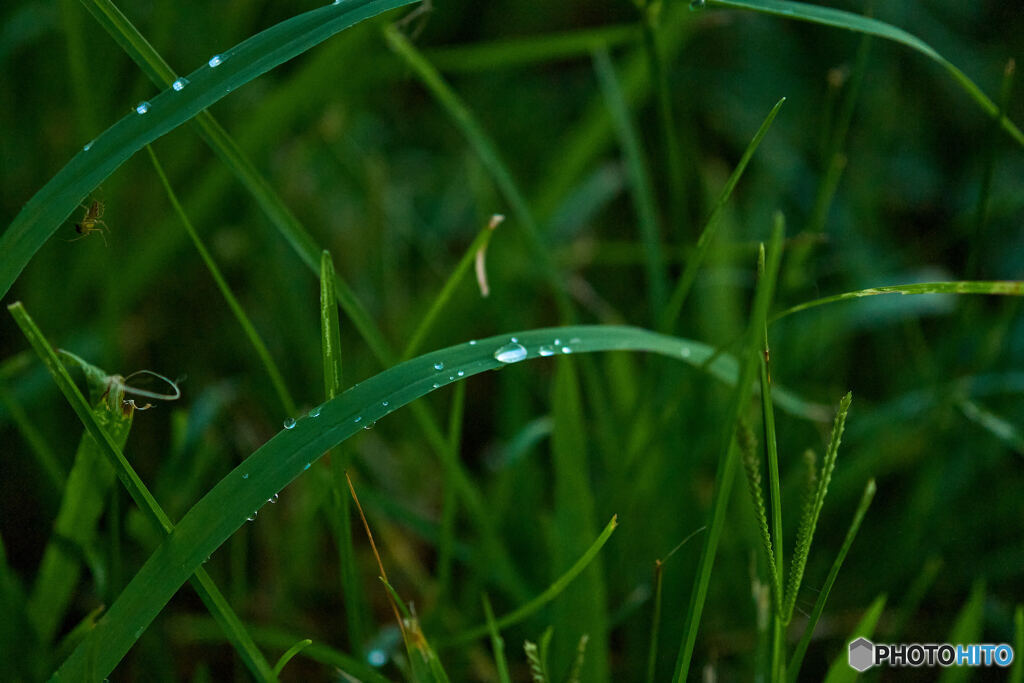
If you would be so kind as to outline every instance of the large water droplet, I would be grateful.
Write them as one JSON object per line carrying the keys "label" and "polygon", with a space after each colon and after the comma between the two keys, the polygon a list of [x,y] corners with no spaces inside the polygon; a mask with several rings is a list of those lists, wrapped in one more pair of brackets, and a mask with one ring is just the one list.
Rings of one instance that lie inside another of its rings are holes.
{"label": "large water droplet", "polygon": [[276,503],[279,499],[279,494],[275,492],[272,497],[268,498],[268,502],[272,504]]}
{"label": "large water droplet", "polygon": [[387,401],[383,401],[382,404],[383,407],[385,407],[389,406],[389,402]]}
{"label": "large water droplet", "polygon": [[465,372],[461,370],[457,372],[457,376],[459,377],[463,377],[465,374]]}
{"label": "large water droplet", "polygon": [[318,417],[321,413],[322,409],[322,406],[316,406],[309,411],[308,414],[309,417],[314,418]]}
{"label": "large water droplet", "polygon": [[147,113],[150,109],[150,102],[144,101],[138,104],[135,108],[136,113],[141,115]]}
{"label": "large water droplet", "polygon": [[210,68],[214,68],[220,65],[224,61],[225,57],[219,54],[214,56],[208,61],[208,65]]}
{"label": "large water droplet", "polygon": [[294,428],[296,424],[296,419],[289,417],[284,420],[283,425],[284,429],[290,429]]}
{"label": "large water droplet", "polygon": [[178,77],[172,84],[172,89],[179,92],[185,88],[189,83],[188,79],[182,77]]}
{"label": "large water droplet", "polygon": [[445,366],[443,362],[434,362],[433,366],[435,370],[439,371],[444,370]]}
{"label": "large water droplet", "polygon": [[555,354],[555,351],[553,347],[548,345],[542,345],[538,351],[539,355],[545,357],[551,356]]}
{"label": "large water droplet", "polygon": [[527,356],[527,349],[513,339],[512,342],[501,347],[494,352],[494,358],[500,362],[508,364],[518,362],[524,360]]}

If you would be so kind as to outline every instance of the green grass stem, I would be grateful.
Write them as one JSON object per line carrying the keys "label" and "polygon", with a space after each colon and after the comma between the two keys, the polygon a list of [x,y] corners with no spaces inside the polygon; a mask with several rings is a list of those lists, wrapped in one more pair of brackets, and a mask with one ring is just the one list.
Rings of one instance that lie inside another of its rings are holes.
{"label": "green grass stem", "polygon": [[511,680],[505,655],[505,648],[504,641],[500,635],[499,629],[496,623],[492,607],[486,593],[482,597],[482,603],[487,625],[489,630],[498,678],[499,683],[511,683]]}

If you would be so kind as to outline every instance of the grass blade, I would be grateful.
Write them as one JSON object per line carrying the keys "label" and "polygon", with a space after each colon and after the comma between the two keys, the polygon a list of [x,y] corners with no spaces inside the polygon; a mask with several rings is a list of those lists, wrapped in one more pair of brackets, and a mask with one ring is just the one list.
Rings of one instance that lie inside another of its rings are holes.
{"label": "grass blade", "polygon": [[297,642],[282,654],[276,663],[273,670],[275,675],[279,675],[284,668],[288,663],[292,659],[304,649],[314,642],[310,639],[304,639]]}
{"label": "grass blade", "polygon": [[[607,51],[602,49],[594,52],[593,58],[594,68],[622,148],[627,164],[634,203],[644,246],[648,299],[652,307],[651,319],[654,320],[666,304],[667,276],[661,242],[662,242],[653,188],[643,149],[623,95],[616,71]],[[674,188],[678,193],[682,188]]]}
{"label": "grass blade", "polygon": [[664,333],[673,329],[702,264],[709,250],[711,241],[717,230],[724,207],[754,154],[767,132],[786,99],[782,97],[772,108],[748,145],[722,190],[705,224],[696,246],[696,251],[687,260],[686,265],[676,284],[669,301],[661,316],[658,329]]}
{"label": "grass blade", "polygon": [[[982,92],[980,88],[959,69],[921,39],[895,26],[867,17],[836,9],[786,0],[709,0],[707,5],[744,9],[767,14],[834,27],[875,36],[901,44],[923,54],[942,66],[970,97],[990,116],[999,116],[999,107]],[[999,119],[1001,127],[1024,147],[1024,133],[1003,114]]]}
{"label": "grass blade", "polygon": [[753,509],[770,575],[769,579],[776,613],[781,613],[781,581],[777,566],[779,561],[777,552],[773,548],[772,534],[769,527],[766,504],[764,500],[760,459],[757,452],[757,442],[749,425],[741,418],[737,427],[736,440],[744,467]]}
{"label": "grass blade", "polygon": [[914,295],[931,294],[963,294],[1024,296],[1024,281],[949,281],[886,286],[865,289],[824,297],[797,305],[775,315],[770,319],[772,323],[796,313],[823,305],[870,296],[889,294]]}
{"label": "grass blade", "polygon": [[[499,629],[504,629],[522,621],[538,611],[545,605],[560,595],[573,580],[589,566],[617,527],[617,517],[613,516],[600,535],[570,568],[536,597],[520,607],[496,620],[494,625]],[[441,647],[457,645],[469,642],[488,634],[489,626],[485,624],[468,630],[440,643]]]}
{"label": "grass blade", "polygon": [[792,683],[797,682],[802,662],[810,643],[817,623],[824,609],[825,604],[847,554],[858,532],[864,517],[872,501],[876,491],[875,480],[871,479],[866,486],[843,543],[824,583],[819,593],[803,634],[794,651],[787,668],[788,680]]}
{"label": "grass blade", "polygon": [[573,317],[570,302],[536,221],[523,194],[493,142],[465,104],[439,73],[398,29],[392,26],[385,30],[385,37],[389,46],[416,74],[453,120],[456,126],[474,150],[508,204],[514,217],[521,225],[537,260],[549,281],[562,318],[570,321]]}
{"label": "grass blade", "polygon": [[499,683],[511,683],[511,680],[506,659],[504,652],[505,647],[495,620],[492,607],[485,593],[482,597],[482,602],[486,620],[491,639],[492,646],[497,670]]}
{"label": "grass blade", "polygon": [[[7,307],[90,435],[97,443],[133,499],[142,511],[154,520],[168,536],[174,530],[174,526],[128,462],[111,436],[96,419],[83,396],[43,335],[19,301]],[[178,587],[194,573],[193,585],[203,601],[224,629],[227,636],[258,680],[275,681],[276,677],[209,575],[199,565],[208,554],[197,560],[195,567],[179,582]],[[143,631],[146,625],[124,635],[125,648],[114,657],[105,646],[102,652],[95,652],[96,634],[102,632],[110,617],[108,612],[81,644],[77,647],[68,661],[75,659],[77,653],[80,663],[80,673],[89,673],[93,666],[104,671],[98,677],[106,676]],[[60,680],[67,662],[53,677]],[[84,675],[70,674],[70,680],[82,680]]]}
{"label": "grass blade", "polygon": [[0,252],[6,256],[0,262],[0,296],[4,296],[30,259],[90,192],[138,150],[192,118],[237,88],[354,24],[384,11],[408,4],[411,0],[350,0],[344,3],[327,5],[295,16],[271,27],[221,53],[221,63],[215,68],[204,65],[186,76],[188,84],[179,91],[170,86],[170,80],[164,79],[165,90],[149,100],[144,114],[133,112],[113,125],[77,154],[29,200],[0,238]]}
{"label": "grass blade", "polygon": [[[1024,652],[1024,605],[1018,605],[1015,611],[1014,621],[1015,625],[1015,630],[1014,653]],[[1017,656],[1010,673],[1009,683],[1022,683],[1024,680],[1024,658]]]}
{"label": "grass blade", "polygon": [[1024,456],[1024,436],[1016,426],[1002,417],[993,413],[975,402],[965,399],[959,402],[960,409],[968,419],[977,424],[1003,442],[1010,448],[1019,455]]}
{"label": "grass blade", "polygon": [[[844,642],[848,643],[860,637],[870,638],[884,609],[886,602],[886,595],[881,595],[872,603],[854,629],[848,636]],[[848,664],[848,656],[845,650],[833,660],[825,679],[825,683],[853,683],[859,678],[859,673]]]}
{"label": "grass blade", "polygon": [[49,443],[35,426],[21,405],[8,389],[4,380],[0,377],[0,402],[7,410],[12,420],[30,448],[55,495],[59,495],[63,491],[68,476]]}
{"label": "grass blade", "polygon": [[761,248],[758,271],[763,274],[758,283],[738,377],[730,402],[721,437],[721,453],[715,478],[715,489],[708,527],[709,532],[700,559],[685,620],[684,633],[677,658],[673,681],[681,683],[687,679],[718,543],[722,533],[735,470],[738,449],[734,436],[735,427],[744,409],[751,391],[758,358],[759,335],[764,326],[779,270],[784,232],[784,218],[777,213],[767,253]]}
{"label": "grass blade", "polygon": [[177,214],[229,307],[260,359],[268,375],[286,414],[292,415],[296,414],[296,406],[288,390],[281,372],[262,339],[227,283],[211,254],[199,236],[180,203],[152,147],[147,145],[146,148],[161,183],[174,210]]}
{"label": "grass blade", "polygon": [[[981,643],[984,623],[984,607],[986,590],[985,581],[980,579],[975,581],[967,601],[958,613],[952,628],[945,642],[957,644]],[[937,680],[941,683],[958,683],[970,680],[971,668],[965,666],[945,667]]]}
{"label": "grass blade", "polygon": [[[331,491],[333,504],[338,516],[337,522],[338,548],[341,586],[345,609],[349,645],[352,651],[358,655],[363,653],[366,640],[366,624],[369,620],[369,610],[364,597],[355,558],[355,548],[351,531],[351,507],[346,485],[345,473],[350,464],[350,458],[344,446],[338,446],[330,452]],[[324,376],[324,395],[328,401],[342,392],[342,356],[340,336],[340,323],[334,285],[336,278],[333,261],[329,252],[325,250],[321,253],[320,285],[321,352]]]}

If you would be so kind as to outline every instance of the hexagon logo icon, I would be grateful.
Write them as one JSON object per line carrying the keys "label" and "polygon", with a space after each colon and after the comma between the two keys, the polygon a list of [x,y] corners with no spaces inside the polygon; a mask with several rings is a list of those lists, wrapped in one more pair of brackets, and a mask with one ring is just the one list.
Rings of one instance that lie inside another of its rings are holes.
{"label": "hexagon logo icon", "polygon": [[861,637],[849,643],[849,665],[859,672],[863,672],[872,667],[874,663],[874,644],[865,638]]}

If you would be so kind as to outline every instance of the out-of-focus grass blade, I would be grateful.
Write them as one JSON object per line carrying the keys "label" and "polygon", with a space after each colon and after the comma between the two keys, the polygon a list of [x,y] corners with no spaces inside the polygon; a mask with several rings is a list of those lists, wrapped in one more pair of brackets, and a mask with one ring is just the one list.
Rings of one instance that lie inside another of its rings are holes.
{"label": "out-of-focus grass blade", "polygon": [[417,683],[448,683],[449,679],[437,655],[423,634],[418,618],[406,605],[397,592],[384,577],[380,577],[392,600],[401,614],[401,629],[412,671],[412,679]]}
{"label": "out-of-focus grass blade", "polygon": [[424,56],[440,71],[450,73],[476,73],[572,58],[588,57],[594,49],[609,48],[637,41],[640,33],[634,23],[602,26],[571,31],[501,39],[481,43],[436,47],[424,50]]}
{"label": "out-of-focus grass blade", "polygon": [[180,90],[171,86],[113,125],[78,153],[31,198],[0,238],[0,296],[4,296],[30,259],[89,192],[139,149],[192,118],[233,90],[354,24],[387,10],[409,4],[410,0],[347,0],[308,11],[279,23],[220,53],[216,68],[206,64],[187,75]]}
{"label": "out-of-focus grass blade", "polygon": [[282,407],[287,415],[295,415],[296,407],[281,373],[270,352],[223,276],[218,266],[189,219],[178,199],[152,147],[147,144],[146,148],[158,176],[170,202],[219,289],[222,295],[261,361],[281,402]]}
{"label": "out-of-focus grass blade", "polygon": [[[704,345],[635,328],[611,326],[572,326],[513,333],[518,341],[513,343],[506,334],[425,354],[371,377],[324,404],[315,417],[304,417],[291,429],[282,430],[212,488],[180,521],[173,536],[160,545],[87,639],[64,665],[62,676],[83,672],[90,642],[103,642],[100,660],[111,668],[133,644],[135,632],[146,627],[190,574],[259,508],[329,449],[388,414],[437,388],[482,372],[509,365],[496,359],[499,350],[511,352],[511,358],[520,358],[517,345],[522,347],[522,358],[541,358],[541,347],[551,345],[556,337],[573,353],[620,350],[648,351],[698,365],[712,352]],[[445,363],[444,371],[435,370],[434,363]],[[726,380],[735,381],[735,373],[730,378],[723,369]]]}
{"label": "out-of-focus grass blade", "polygon": [[[870,638],[884,609],[887,597],[883,594],[873,601],[853,631],[844,642],[848,643],[860,637]],[[825,683],[854,683],[860,674],[849,665],[846,649],[844,647],[840,654],[834,659],[826,676]]]}
{"label": "out-of-focus grass blade", "polygon": [[965,399],[959,402],[959,406],[966,417],[980,426],[1005,443],[1019,455],[1024,456],[1024,437],[1015,425],[972,401]]}
{"label": "out-of-focus grass blade", "polygon": [[[84,548],[93,543],[97,526],[116,475],[93,436],[87,432],[82,435],[54,525],[52,536],[44,551],[28,606],[30,617],[42,642],[51,643],[64,616],[81,572],[81,557],[70,548],[71,543]],[[90,373],[86,374],[92,400],[91,411],[119,448],[124,448],[132,423],[132,414],[124,415],[120,405],[113,406],[102,396],[108,388],[101,378],[102,372]]]}
{"label": "out-of-focus grass blade", "polygon": [[[51,346],[20,303],[17,302],[7,307],[90,435],[94,439],[139,508],[156,522],[166,535],[171,535],[171,545],[175,545],[177,540],[172,534],[174,526],[128,462],[111,436],[95,417],[85,399],[56,355]],[[178,587],[194,573],[193,585],[202,600],[218,621],[247,666],[260,681],[275,681],[276,677],[213,581],[200,565],[201,561],[178,583]],[[74,652],[68,661],[79,655],[79,668],[75,673],[65,672],[66,662],[52,679],[79,680],[97,678],[96,671],[102,669],[98,677],[103,678],[111,671],[131,645],[144,631],[145,625],[123,635],[125,646],[116,656],[97,644],[96,634],[103,631],[106,616]]]}
{"label": "out-of-focus grass blade", "polygon": [[500,635],[498,627],[495,621],[492,607],[485,593],[482,597],[482,602],[488,629],[491,639],[493,653],[498,674],[499,683],[511,683],[511,680],[505,655],[505,649],[504,642]]}
{"label": "out-of-focus grass blade", "polygon": [[707,594],[718,543],[722,534],[737,461],[738,451],[734,435],[736,425],[745,408],[750,395],[759,357],[758,349],[779,270],[785,229],[783,214],[777,213],[775,219],[768,250],[760,250],[758,272],[764,275],[758,279],[750,321],[741,353],[740,370],[724,421],[720,441],[721,451],[715,478],[715,489],[708,527],[709,531],[698,566],[684,623],[684,631],[675,666],[674,683],[682,683],[687,680],[702,613]]}
{"label": "out-of-focus grass blade", "polygon": [[844,541],[825,581],[819,593],[804,632],[790,660],[786,671],[789,681],[793,683],[797,681],[802,662],[808,648],[817,623],[824,609],[825,603],[833,586],[847,554],[859,530],[860,526],[876,492],[876,485],[873,478],[867,484]]}
{"label": "out-of-focus grass blade", "polygon": [[[302,658],[328,665],[367,683],[390,683],[390,681],[362,659],[341,652],[321,642],[315,642],[298,653]],[[199,644],[222,643],[224,639],[223,631],[212,618],[199,615],[179,615],[168,618],[168,631],[173,641],[188,644]],[[275,627],[266,627],[248,624],[246,627],[256,642],[268,649],[280,649],[285,648],[299,640],[296,635]]]}
{"label": "out-of-focus grass blade", "polygon": [[40,650],[38,640],[35,636],[33,627],[28,617],[27,595],[17,575],[8,564],[6,551],[2,538],[0,538],[0,613],[5,616],[0,621],[0,647],[7,653],[23,653],[16,657],[9,657],[5,667],[7,676],[28,680],[34,680],[45,676],[46,672],[39,670],[42,665],[37,654]]}
{"label": "out-of-focus grass blade", "polygon": [[[786,0],[708,0],[707,5],[745,9],[787,18],[830,26],[875,36],[899,43],[923,54],[942,66],[980,107],[991,116],[999,115],[999,107],[982,92],[980,88],[958,68],[925,42],[904,30],[878,20],[836,9]],[[1024,147],[1024,134],[1004,114],[1000,119],[1000,126]]]}
{"label": "out-of-focus grass blade", "polygon": [[871,296],[886,294],[919,295],[924,294],[970,294],[1016,296],[1024,296],[1024,281],[950,281],[887,286],[864,289],[821,298],[794,306],[773,316],[769,321],[773,323],[792,314],[816,307],[837,302]]}
{"label": "out-of-focus grass blade", "polygon": [[[984,620],[984,605],[986,590],[985,581],[978,579],[974,584],[968,599],[958,614],[946,642],[954,644],[966,644],[982,642],[982,636]],[[971,668],[964,666],[944,667],[938,679],[939,683],[960,683],[971,679]]]}
{"label": "out-of-focus grass blade", "polygon": [[658,330],[668,332],[673,328],[710,247],[711,241],[717,230],[724,207],[744,172],[750,160],[768,131],[786,98],[782,97],[772,108],[748,145],[722,190],[705,224],[696,246],[696,251],[687,258],[686,265],[659,320]]}
{"label": "out-of-focus grass blade", "polygon": [[425,86],[443,107],[474,150],[508,204],[514,217],[520,224],[533,250],[538,263],[548,278],[563,320],[572,320],[571,304],[558,276],[556,268],[525,197],[493,142],[465,104],[435,68],[397,28],[392,26],[385,30],[385,37],[390,47],[417,75]]}
{"label": "out-of-focus grass blade", "polygon": [[297,642],[282,654],[276,663],[273,670],[275,675],[279,675],[289,661],[314,642],[310,639],[304,639]]}
{"label": "out-of-focus grass blade", "polygon": [[[551,399],[554,423],[551,441],[552,465],[554,481],[554,546],[550,551],[552,574],[571,562],[574,557],[587,552],[586,543],[596,532],[597,507],[591,484],[586,431],[578,377],[573,362],[562,357],[558,362]],[[561,636],[554,641],[552,668],[561,672],[572,661],[575,650],[575,638],[581,631],[588,634],[592,642],[591,653],[584,665],[584,680],[598,682],[609,680],[608,653],[607,591],[602,561],[597,556],[552,606],[552,625]]]}
{"label": "out-of-focus grass blade", "polygon": [[[617,517],[613,516],[600,535],[572,566],[539,595],[525,604],[495,621],[495,626],[499,629],[503,629],[525,620],[563,592],[568,585],[582,572],[587,568],[613,533],[617,525]],[[439,646],[448,646],[462,644],[486,635],[489,631],[489,625],[485,624],[470,629],[449,639],[439,642]]]}
{"label": "out-of-focus grass blade", "polygon": [[[661,231],[659,225],[653,187],[642,147],[623,95],[615,69],[606,49],[595,50],[593,60],[596,73],[616,130],[627,163],[634,202],[645,252],[648,299],[652,308],[651,320],[655,320],[665,305],[667,293],[667,276],[661,242]],[[681,192],[683,188],[672,188],[677,192]]]}
{"label": "out-of-focus grass blade", "polygon": [[[362,654],[365,643],[368,610],[360,582],[351,530],[351,505],[345,482],[345,473],[351,460],[342,445],[331,450],[330,461],[332,502],[338,514],[337,527],[340,574],[350,647],[355,654]],[[329,252],[324,250],[321,255],[320,286],[321,344],[324,378],[324,395],[327,400],[335,398],[342,390],[343,357],[340,338],[340,323],[334,285],[336,278],[333,261]]]}
{"label": "out-of-focus grass blade", "polygon": [[53,491],[55,497],[61,494],[65,486],[67,476],[56,455],[46,439],[35,426],[19,402],[7,388],[4,380],[0,377],[0,402],[7,410],[12,420],[29,446],[31,451],[35,456]]}

